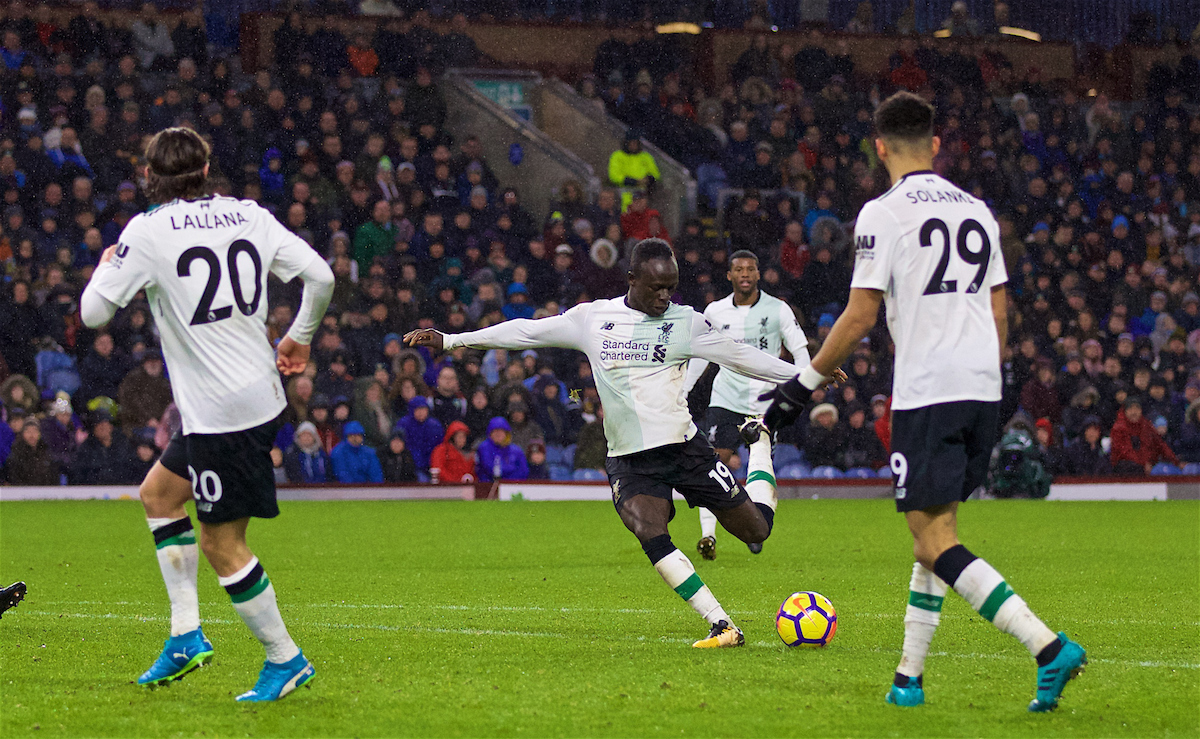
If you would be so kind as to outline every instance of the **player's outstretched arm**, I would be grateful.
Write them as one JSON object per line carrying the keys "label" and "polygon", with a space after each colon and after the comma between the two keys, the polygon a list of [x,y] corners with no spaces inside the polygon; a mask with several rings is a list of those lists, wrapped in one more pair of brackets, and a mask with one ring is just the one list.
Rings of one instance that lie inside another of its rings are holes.
{"label": "player's outstretched arm", "polygon": [[281,340],[277,349],[277,368],[285,375],[298,374],[304,370],[309,361],[311,341],[327,310],[334,288],[334,276],[328,264],[318,256],[310,261],[299,275],[304,285],[301,304],[294,321],[286,336]]}
{"label": "player's outstretched arm", "polygon": [[768,428],[774,431],[790,425],[798,418],[813,391],[830,380],[844,379],[845,375],[839,369],[860,342],[875,325],[883,295],[882,291],[852,287],[846,311],[839,317],[818,353],[797,377],[762,395],[759,399],[771,399],[772,403],[764,418]]}
{"label": "player's outstretched arm", "polygon": [[[738,343],[714,327],[698,314],[694,317],[691,345],[691,354],[694,358],[708,362],[712,362],[744,375],[762,380],[779,383],[794,377],[796,373],[795,367],[748,344]],[[705,368],[700,366],[701,371]]]}
{"label": "player's outstretched arm", "polygon": [[403,338],[409,346],[426,346],[436,350],[447,350],[459,347],[478,349],[500,349],[519,350],[552,347],[584,350],[584,333],[587,304],[572,309],[561,315],[537,319],[519,319],[507,321],[484,329],[456,334],[444,334],[432,329],[422,329],[410,332]]}

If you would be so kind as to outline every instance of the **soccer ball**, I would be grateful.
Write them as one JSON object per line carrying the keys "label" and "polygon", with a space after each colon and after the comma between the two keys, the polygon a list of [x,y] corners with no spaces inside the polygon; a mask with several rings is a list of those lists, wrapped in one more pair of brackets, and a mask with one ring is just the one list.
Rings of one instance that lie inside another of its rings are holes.
{"label": "soccer ball", "polygon": [[777,632],[785,644],[792,647],[802,647],[815,648],[827,646],[833,639],[837,629],[837,615],[832,603],[824,596],[818,593],[805,591],[791,594],[780,606],[776,619]]}

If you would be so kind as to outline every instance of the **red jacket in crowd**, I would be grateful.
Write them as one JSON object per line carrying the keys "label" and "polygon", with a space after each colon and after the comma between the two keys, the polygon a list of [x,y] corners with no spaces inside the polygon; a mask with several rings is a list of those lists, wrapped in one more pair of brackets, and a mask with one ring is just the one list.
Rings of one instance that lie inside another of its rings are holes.
{"label": "red jacket in crowd", "polygon": [[1111,461],[1114,467],[1121,461],[1132,462],[1143,468],[1161,461],[1167,461],[1178,466],[1179,460],[1171,449],[1157,432],[1153,424],[1144,416],[1139,415],[1137,422],[1131,422],[1121,410],[1111,432]]}
{"label": "red jacket in crowd", "polygon": [[447,429],[444,438],[444,442],[433,449],[430,459],[430,472],[436,481],[444,483],[474,482],[474,462],[473,455],[469,451],[465,453],[454,444],[453,437],[457,432],[463,432],[469,436],[469,429],[466,424],[461,421],[453,421]]}

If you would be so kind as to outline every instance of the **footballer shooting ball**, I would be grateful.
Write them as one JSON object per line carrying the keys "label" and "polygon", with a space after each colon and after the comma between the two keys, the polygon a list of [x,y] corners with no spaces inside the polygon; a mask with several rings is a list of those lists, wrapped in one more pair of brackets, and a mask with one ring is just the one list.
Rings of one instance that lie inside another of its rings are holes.
{"label": "footballer shooting ball", "polygon": [[837,629],[837,615],[832,603],[824,596],[818,593],[805,591],[793,593],[782,603],[777,614],[776,622],[777,632],[785,644],[791,647],[802,647],[815,648],[827,646],[833,639]]}

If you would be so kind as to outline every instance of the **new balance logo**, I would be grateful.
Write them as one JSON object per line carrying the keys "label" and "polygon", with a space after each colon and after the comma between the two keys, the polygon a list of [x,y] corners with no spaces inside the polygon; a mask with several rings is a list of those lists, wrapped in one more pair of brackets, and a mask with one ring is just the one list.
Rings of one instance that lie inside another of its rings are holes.
{"label": "new balance logo", "polygon": [[615,325],[613,322],[607,322],[602,325],[601,330],[608,331],[614,329]]}
{"label": "new balance logo", "polygon": [[874,248],[875,244],[875,236],[858,236],[856,239],[856,248],[860,250],[869,250]]}

